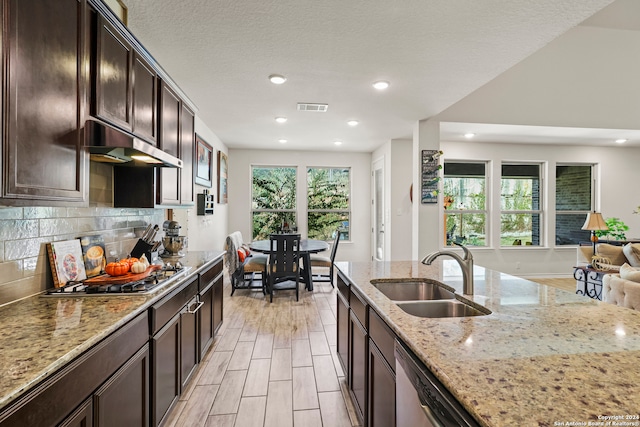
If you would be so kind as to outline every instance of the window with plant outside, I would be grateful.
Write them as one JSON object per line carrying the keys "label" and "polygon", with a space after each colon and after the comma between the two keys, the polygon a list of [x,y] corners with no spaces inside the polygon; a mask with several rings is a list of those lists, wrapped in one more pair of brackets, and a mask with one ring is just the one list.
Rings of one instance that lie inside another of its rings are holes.
{"label": "window with plant outside", "polygon": [[486,163],[482,162],[444,162],[443,191],[445,210],[445,241],[447,246],[456,243],[472,246],[488,246],[486,225],[487,221],[486,192]]}
{"label": "window with plant outside", "polygon": [[296,181],[297,169],[293,167],[268,167],[252,166],[252,240],[261,240],[268,239],[270,234],[281,231],[284,227],[294,232],[297,228],[296,223],[297,214],[296,193]]}
{"label": "window with plant outside", "polygon": [[341,240],[349,240],[350,236],[350,168],[308,167],[307,172],[307,218],[308,238],[329,241],[334,239],[336,230],[341,230]]}
{"label": "window with plant outside", "polygon": [[555,185],[556,195],[555,245],[576,245],[582,242],[590,242],[590,231],[581,229],[589,212],[593,210],[593,194],[592,187],[593,165],[567,164],[557,164]]}
{"label": "window with plant outside", "polygon": [[500,223],[501,221],[500,240],[501,246],[525,245],[540,246],[541,242],[542,229],[541,220],[542,216],[541,193],[542,184],[541,179],[542,164],[533,164],[503,163],[501,167],[501,193],[500,197],[501,211]]}

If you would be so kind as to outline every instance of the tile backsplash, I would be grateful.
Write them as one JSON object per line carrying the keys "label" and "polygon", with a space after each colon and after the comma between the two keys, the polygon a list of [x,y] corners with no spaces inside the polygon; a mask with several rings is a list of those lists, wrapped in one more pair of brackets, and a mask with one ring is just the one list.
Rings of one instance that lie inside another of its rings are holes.
{"label": "tile backsplash", "polygon": [[14,207],[0,208],[0,305],[39,293],[54,286],[46,250],[46,242],[66,240],[88,235],[102,235],[105,240],[107,257],[109,261],[116,257],[125,257],[133,247],[147,224],[158,224],[161,228],[167,211],[163,209],[145,209],[113,208],[104,205],[110,205],[110,170],[99,166],[95,167],[92,162],[90,194],[90,207],[85,208],[67,207]]}

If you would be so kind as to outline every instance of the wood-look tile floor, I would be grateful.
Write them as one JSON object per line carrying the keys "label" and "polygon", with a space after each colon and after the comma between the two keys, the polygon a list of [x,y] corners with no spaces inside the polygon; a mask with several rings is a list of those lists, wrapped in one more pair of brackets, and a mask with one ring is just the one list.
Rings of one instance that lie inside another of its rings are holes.
{"label": "wood-look tile floor", "polygon": [[529,278],[526,280],[530,280],[542,284],[555,287],[571,292],[576,292],[576,280],[573,278]]}
{"label": "wood-look tile floor", "polygon": [[304,284],[300,285],[300,300],[296,301],[294,291],[275,292],[273,304],[258,290],[236,290],[234,296],[230,296],[231,290],[228,278],[225,273],[224,306],[224,320],[211,349],[201,363],[193,379],[169,415],[165,426],[268,427],[306,426],[347,427],[358,425],[345,383],[345,375],[336,356],[336,292],[328,282],[315,283],[313,292],[304,291]]}

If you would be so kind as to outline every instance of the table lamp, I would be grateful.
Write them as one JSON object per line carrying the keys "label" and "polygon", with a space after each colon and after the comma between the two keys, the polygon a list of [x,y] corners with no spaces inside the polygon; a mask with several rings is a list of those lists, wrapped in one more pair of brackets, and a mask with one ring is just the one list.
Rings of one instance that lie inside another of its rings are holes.
{"label": "table lamp", "polygon": [[587,216],[584,225],[582,226],[582,230],[587,230],[591,231],[591,240],[593,244],[593,253],[595,257],[596,251],[596,245],[598,238],[595,232],[602,230],[607,230],[609,229],[606,223],[603,218],[601,213],[593,211],[587,214]]}

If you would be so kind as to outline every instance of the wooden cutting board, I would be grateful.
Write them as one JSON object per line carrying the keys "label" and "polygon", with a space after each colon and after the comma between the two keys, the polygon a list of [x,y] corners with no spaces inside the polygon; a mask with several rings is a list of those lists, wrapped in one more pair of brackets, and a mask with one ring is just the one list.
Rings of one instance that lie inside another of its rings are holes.
{"label": "wooden cutting board", "polygon": [[92,286],[101,285],[105,285],[124,284],[144,279],[145,278],[150,275],[153,271],[161,269],[163,267],[160,265],[151,265],[145,272],[141,273],[128,273],[124,275],[120,276],[111,276],[107,274],[97,276],[84,280],[84,284]]}

